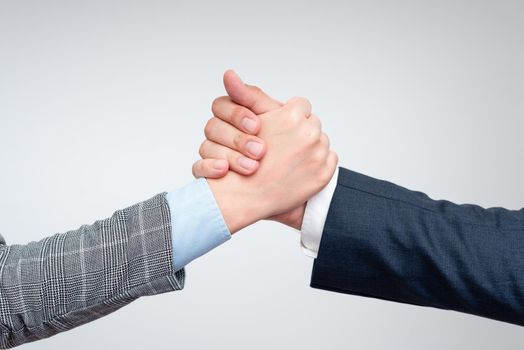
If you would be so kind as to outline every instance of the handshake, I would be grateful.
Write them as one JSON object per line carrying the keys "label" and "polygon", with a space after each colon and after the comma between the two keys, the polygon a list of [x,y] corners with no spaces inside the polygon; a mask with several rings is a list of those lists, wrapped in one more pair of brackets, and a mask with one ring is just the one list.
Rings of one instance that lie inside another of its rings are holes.
{"label": "handshake", "polygon": [[227,71],[224,76],[224,84],[229,96],[218,97],[213,103],[212,110],[214,117],[209,120],[205,128],[206,140],[202,143],[199,152],[203,159],[193,165],[193,175],[198,178],[206,177],[227,225],[232,234],[245,227],[263,219],[275,220],[300,230],[307,201],[326,186],[334,175],[338,160],[337,155],[329,149],[329,138],[322,130],[319,118],[312,113],[309,101],[303,98],[294,98],[283,104],[270,97],[257,87],[244,84],[234,71]]}
{"label": "handshake", "polygon": [[322,131],[319,118],[312,113],[310,103],[302,98],[294,98],[283,104],[268,96],[257,87],[245,85],[232,70],[224,74],[224,83],[228,95],[215,100],[212,109],[214,116],[205,127],[206,139],[200,147],[201,159],[193,165],[193,175],[199,178],[186,186],[118,211],[112,217],[81,228],[24,245],[8,245],[0,235],[0,348],[4,349],[51,336],[94,320],[115,311],[140,297],[178,290],[184,287],[186,265],[227,240],[237,231],[260,220],[275,220],[302,231],[302,244],[307,254],[315,258],[310,286],[319,289],[463,312],[524,326],[524,209],[516,211],[500,208],[485,209],[474,205],[459,205],[446,201],[436,201],[421,193],[342,168],[337,169],[338,157],[330,148],[329,139]]}

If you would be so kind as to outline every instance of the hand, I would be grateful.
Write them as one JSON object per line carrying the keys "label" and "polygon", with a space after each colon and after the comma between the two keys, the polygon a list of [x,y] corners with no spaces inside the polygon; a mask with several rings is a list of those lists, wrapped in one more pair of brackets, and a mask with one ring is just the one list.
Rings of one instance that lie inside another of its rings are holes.
{"label": "hand", "polygon": [[[324,187],[332,177],[338,160],[336,154],[329,151],[329,139],[321,130],[320,121],[315,115],[311,115],[311,106],[308,101],[302,98],[294,98],[285,105],[275,110],[260,115],[261,129],[259,137],[267,143],[266,155],[260,163],[257,172],[250,176],[244,176],[231,171],[223,179],[207,179],[231,233],[233,233],[261,219],[277,218],[281,215],[303,207],[305,202]],[[216,146],[204,146],[201,151],[203,157],[208,157],[208,149],[212,149]]]}
{"label": "hand", "polygon": [[[262,113],[282,107],[282,103],[273,99],[256,87],[244,84],[233,71],[227,71],[224,76],[224,84],[229,95],[214,100],[212,109],[215,116],[208,123],[205,130],[207,139],[200,148],[200,154],[204,159],[197,162],[193,167],[193,174],[197,177],[220,178],[226,173],[229,165],[233,171],[246,175],[257,170],[259,165],[257,160],[261,159],[261,155],[255,155],[246,147],[249,141],[255,140],[263,145],[261,154],[265,153],[265,146],[262,139],[257,140],[249,137],[252,133],[256,133],[260,128],[260,119],[253,113]],[[286,212],[268,218],[278,221],[295,228],[300,229],[305,208],[305,201],[298,206]],[[254,167],[248,170],[240,164],[242,155],[249,157],[253,160],[250,164]],[[252,121],[253,128],[246,128],[244,122],[247,117]],[[213,166],[217,164],[224,167],[218,170]],[[336,153],[332,155],[336,159]]]}
{"label": "hand", "polygon": [[215,99],[212,105],[213,118],[208,121],[204,129],[206,138],[200,148],[199,152],[202,159],[195,163],[192,170],[195,177],[220,178],[226,175],[229,169],[240,174],[247,175],[253,174],[258,168],[259,161],[264,156],[266,149],[265,142],[255,136],[260,130],[261,121],[257,115],[282,107],[282,103],[270,97],[257,87],[244,84],[234,71],[229,70],[224,73],[224,85],[229,96],[222,96]]}
{"label": "hand", "polygon": [[[234,72],[230,70],[224,74],[224,84],[229,96],[218,97],[213,103],[212,110],[215,117],[208,122],[205,129],[206,139],[199,150],[203,159],[195,163],[193,167],[193,173],[195,177],[219,178],[227,174],[228,166],[234,171],[245,175],[255,172],[258,167],[258,160],[263,156],[253,157],[248,150],[244,147],[249,139],[249,135],[258,132],[260,125],[260,120],[254,113],[261,114],[281,107],[282,103],[270,97],[257,87],[244,84]],[[306,202],[289,211],[269,218],[297,229],[301,228]],[[240,158],[242,154],[253,159],[251,163],[252,169],[241,169]],[[243,121],[246,117],[252,119],[255,127],[249,130],[243,127]],[[224,168],[218,170],[213,166],[218,163]],[[226,139],[222,136],[227,134]],[[226,146],[225,148],[218,145]]]}

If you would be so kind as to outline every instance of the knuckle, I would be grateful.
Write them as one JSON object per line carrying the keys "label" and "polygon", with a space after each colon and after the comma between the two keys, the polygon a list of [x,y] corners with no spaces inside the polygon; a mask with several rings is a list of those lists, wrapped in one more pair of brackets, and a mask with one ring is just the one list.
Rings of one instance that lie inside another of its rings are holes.
{"label": "knuckle", "polygon": [[308,98],[297,96],[293,98],[292,99],[293,103],[298,106],[299,106],[304,110],[311,111],[311,104]]}
{"label": "knuckle", "polygon": [[299,124],[300,122],[304,120],[304,116],[300,108],[295,105],[290,108],[288,116],[290,120],[293,124]]}
{"label": "knuckle", "polygon": [[298,101],[296,102],[305,106],[311,106],[311,104],[309,100],[310,99],[308,99],[304,97],[299,96],[295,97],[296,101]]}
{"label": "knuckle", "polygon": [[201,177],[206,175],[205,172],[204,165],[202,160],[200,160],[195,163],[192,168],[192,172],[194,177]]}
{"label": "knuckle", "polygon": [[318,128],[315,127],[310,129],[308,135],[312,141],[319,141],[321,137],[321,132],[319,128]]}
{"label": "knuckle", "polygon": [[305,127],[305,130],[303,134],[305,137],[305,142],[310,145],[314,147],[316,147],[320,142],[321,135],[321,131],[319,128],[309,125]]}
{"label": "knuckle", "polygon": [[215,114],[216,114],[218,106],[219,106],[220,102],[220,96],[219,98],[215,98],[212,103],[211,108],[211,109],[214,115]]}
{"label": "knuckle", "polygon": [[243,148],[244,142],[245,139],[243,134],[241,133],[236,133],[233,138],[233,143],[235,146],[237,150],[239,150]]}
{"label": "knuckle", "polygon": [[321,130],[322,128],[322,124],[320,119],[317,115],[313,114],[311,114],[309,118],[311,122],[312,123],[319,127]]}
{"label": "knuckle", "polygon": [[206,150],[208,142],[209,141],[206,141],[202,142],[199,148],[198,152],[201,158],[205,158],[206,154]]}
{"label": "knuckle", "polygon": [[213,118],[209,119],[204,128],[204,133],[207,138],[210,138],[214,133],[216,129],[217,120],[216,118]]}
{"label": "knuckle", "polygon": [[198,163],[199,162],[195,163],[194,163],[192,167],[192,173],[193,177],[195,177],[196,179],[197,175],[197,169],[196,169],[198,165],[197,165]]}
{"label": "knuckle", "polygon": [[244,117],[245,113],[245,108],[241,106],[238,105],[237,104],[233,110],[232,116],[232,120],[235,125],[239,125],[240,122],[243,117]]}
{"label": "knuckle", "polygon": [[321,133],[320,138],[320,144],[329,148],[330,144],[330,141],[328,135],[325,133]]}
{"label": "knuckle", "polygon": [[235,152],[230,150],[227,150],[225,154],[225,158],[232,167],[236,168],[236,164],[237,156]]}
{"label": "knuckle", "polygon": [[219,108],[221,104],[224,100],[225,96],[221,96],[216,98],[215,98],[212,103],[211,109],[213,114],[216,115],[218,112]]}
{"label": "knuckle", "polygon": [[311,160],[315,163],[320,163],[324,162],[326,157],[324,149],[320,148],[317,148],[312,152],[311,156]]}

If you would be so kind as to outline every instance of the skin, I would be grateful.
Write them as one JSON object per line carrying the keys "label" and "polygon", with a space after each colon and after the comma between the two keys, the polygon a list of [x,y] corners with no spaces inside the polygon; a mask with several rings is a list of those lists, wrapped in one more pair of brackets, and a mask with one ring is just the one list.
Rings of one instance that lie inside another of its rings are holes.
{"label": "skin", "polygon": [[[195,163],[193,167],[193,173],[195,177],[218,178],[223,177],[229,169],[241,174],[250,175],[258,169],[258,162],[255,163],[251,169],[245,169],[238,163],[238,157],[243,155],[257,161],[264,157],[264,152],[258,157],[254,157],[246,150],[246,146],[249,141],[259,141],[265,146],[264,140],[249,137],[253,135],[257,135],[260,130],[261,122],[258,115],[274,110],[283,106],[284,104],[268,96],[259,87],[244,84],[234,71],[229,70],[224,73],[224,85],[229,96],[222,96],[215,99],[212,104],[212,112],[214,116],[208,121],[204,130],[207,140],[203,142],[199,153],[203,159]],[[214,167],[216,159],[203,156],[205,145],[208,141],[230,149],[220,149],[223,154],[222,160],[228,160],[228,169],[222,168],[218,169]],[[245,124],[254,126],[249,129],[245,128]],[[220,138],[216,135],[226,135]]]}
{"label": "skin", "polygon": [[[292,99],[285,105],[267,95],[259,88],[244,84],[233,71],[227,71],[224,76],[224,83],[228,96],[219,97],[213,103],[212,109],[214,116],[207,124],[205,130],[206,139],[200,148],[200,154],[203,159],[194,164],[193,173],[195,177],[207,177],[208,181],[227,224],[232,233],[259,220],[268,219],[279,221],[296,229],[300,229],[307,200],[327,185],[335,170],[338,159],[336,154],[329,150],[329,138],[322,132],[319,119],[311,113],[311,106],[307,100],[299,98]],[[252,147],[255,142],[258,146]]]}

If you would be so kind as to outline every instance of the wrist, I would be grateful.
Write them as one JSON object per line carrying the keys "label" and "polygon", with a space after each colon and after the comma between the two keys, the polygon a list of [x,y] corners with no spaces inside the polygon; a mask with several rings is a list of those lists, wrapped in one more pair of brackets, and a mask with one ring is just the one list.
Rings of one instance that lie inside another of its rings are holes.
{"label": "wrist", "polygon": [[231,234],[233,234],[246,227],[264,218],[261,212],[260,199],[248,189],[244,189],[239,183],[234,181],[237,174],[231,173],[221,179],[207,179],[209,185],[226,224]]}
{"label": "wrist", "polygon": [[288,212],[271,217],[270,219],[276,221],[300,231],[302,225],[306,204],[304,204]]}

